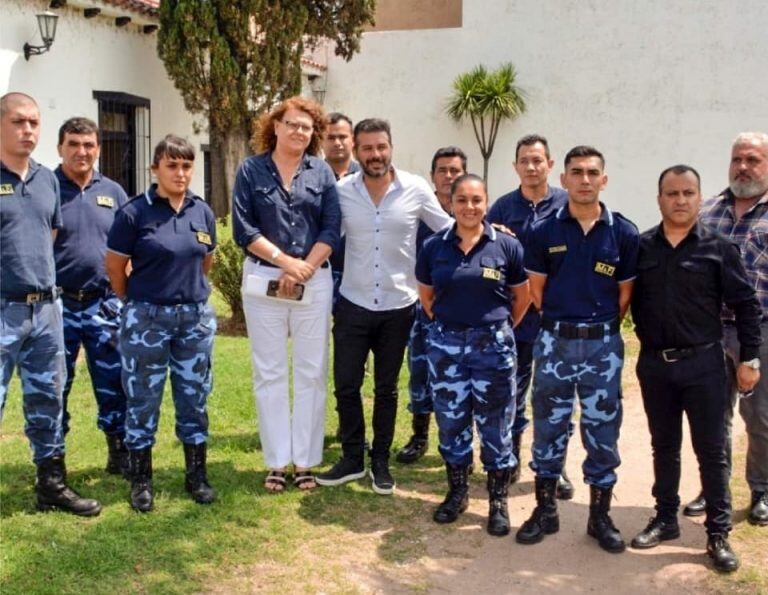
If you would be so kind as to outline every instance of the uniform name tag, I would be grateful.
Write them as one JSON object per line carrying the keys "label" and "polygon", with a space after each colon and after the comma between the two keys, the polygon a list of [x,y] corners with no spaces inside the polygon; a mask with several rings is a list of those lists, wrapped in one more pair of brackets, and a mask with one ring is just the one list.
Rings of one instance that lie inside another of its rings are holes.
{"label": "uniform name tag", "polygon": [[553,246],[548,249],[548,252],[551,254],[565,252],[567,251],[567,246],[565,245],[559,245],[557,246]]}
{"label": "uniform name tag", "polygon": [[12,184],[0,184],[0,195],[11,195],[14,193],[14,189]]}
{"label": "uniform name tag", "polygon": [[102,207],[113,208],[114,206],[114,198],[107,196],[97,196],[96,201],[97,205]]}
{"label": "uniform name tag", "polygon": [[196,232],[197,241],[202,244],[210,246],[212,244],[211,235],[206,232],[200,231]]}
{"label": "uniform name tag", "polygon": [[484,267],[482,270],[482,277],[486,279],[490,279],[498,281],[501,280],[501,272],[497,270],[490,268]]}
{"label": "uniform name tag", "polygon": [[600,262],[596,262],[594,270],[598,273],[604,275],[612,277],[615,273],[616,267]]}

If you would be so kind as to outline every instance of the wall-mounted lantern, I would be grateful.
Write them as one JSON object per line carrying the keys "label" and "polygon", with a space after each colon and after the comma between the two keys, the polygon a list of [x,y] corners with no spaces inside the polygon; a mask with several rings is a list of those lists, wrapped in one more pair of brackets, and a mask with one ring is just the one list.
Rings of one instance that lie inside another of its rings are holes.
{"label": "wall-mounted lantern", "polygon": [[24,55],[26,60],[29,60],[30,56],[43,54],[49,50],[55,38],[58,18],[59,16],[49,11],[36,15],[38,26],[43,43],[41,46],[34,46],[28,43],[24,43]]}

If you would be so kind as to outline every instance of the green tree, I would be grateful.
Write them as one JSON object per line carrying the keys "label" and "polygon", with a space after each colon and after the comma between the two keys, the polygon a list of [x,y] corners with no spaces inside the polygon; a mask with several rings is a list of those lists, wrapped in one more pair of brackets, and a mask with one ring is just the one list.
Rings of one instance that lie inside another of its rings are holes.
{"label": "green tree", "polygon": [[483,158],[483,177],[487,182],[489,161],[493,151],[501,123],[506,120],[513,120],[526,111],[525,92],[515,84],[517,75],[514,66],[510,63],[505,63],[494,71],[488,71],[483,64],[466,73],[461,74],[453,81],[453,94],[449,97],[446,112],[456,123],[469,118]]}
{"label": "green tree", "polygon": [[237,166],[249,152],[248,143],[260,114],[284,98],[297,94],[301,87],[301,58],[305,49],[313,47],[323,40],[335,41],[335,53],[348,61],[358,51],[363,27],[373,21],[375,0],[161,0],[160,5],[160,28],[158,38],[158,52],[170,77],[181,93],[187,110],[200,115],[208,127],[211,150],[212,182],[212,206],[218,217],[227,215]]}

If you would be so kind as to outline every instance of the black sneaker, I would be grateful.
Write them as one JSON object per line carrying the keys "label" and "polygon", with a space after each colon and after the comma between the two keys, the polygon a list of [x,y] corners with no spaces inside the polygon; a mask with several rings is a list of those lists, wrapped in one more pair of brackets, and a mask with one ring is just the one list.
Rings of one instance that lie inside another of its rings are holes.
{"label": "black sneaker", "polygon": [[323,486],[336,486],[365,477],[365,467],[363,461],[360,461],[346,457],[342,457],[330,470],[324,473],[317,474],[315,478],[317,484]]}
{"label": "black sneaker", "polygon": [[372,460],[369,474],[372,480],[372,488],[374,492],[380,495],[389,495],[393,494],[395,487],[395,481],[389,470],[388,460]]}

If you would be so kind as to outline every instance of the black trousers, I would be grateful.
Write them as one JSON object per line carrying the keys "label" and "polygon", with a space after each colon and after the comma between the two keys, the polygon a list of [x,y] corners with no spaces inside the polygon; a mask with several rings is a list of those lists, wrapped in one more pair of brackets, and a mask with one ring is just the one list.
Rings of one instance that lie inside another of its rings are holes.
{"label": "black trousers", "polygon": [[415,306],[385,311],[372,311],[353,304],[342,296],[337,303],[333,329],[334,345],[334,379],[343,455],[361,461],[364,455],[365,427],[361,390],[364,378],[365,366],[369,351],[374,354],[374,389],[372,459],[388,459],[393,438],[397,411],[398,381],[406,347],[415,312]]}
{"label": "black trousers", "polygon": [[637,366],[637,374],[640,384],[652,442],[655,481],[652,493],[656,500],[656,509],[661,517],[667,520],[675,519],[680,503],[678,492],[680,480],[680,455],[682,440],[682,413],[687,414],[693,448],[698,461],[702,488],[707,503],[705,527],[709,535],[727,535],[731,528],[731,499],[728,484],[728,470],[725,441],[725,414],[727,405],[725,390],[726,377],[724,356],[722,346],[718,344],[689,358],[670,363],[651,353],[641,352]]}

